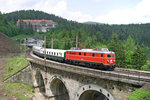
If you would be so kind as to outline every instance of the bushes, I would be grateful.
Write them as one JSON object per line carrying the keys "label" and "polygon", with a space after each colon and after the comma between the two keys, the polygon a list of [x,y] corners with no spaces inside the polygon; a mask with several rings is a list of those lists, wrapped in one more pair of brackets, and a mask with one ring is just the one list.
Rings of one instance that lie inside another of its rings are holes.
{"label": "bushes", "polygon": [[150,71],[150,61],[146,61],[148,62],[143,66],[142,65],[141,70]]}
{"label": "bushes", "polygon": [[137,90],[130,95],[129,100],[150,100],[150,92],[145,90],[139,89],[141,90]]}

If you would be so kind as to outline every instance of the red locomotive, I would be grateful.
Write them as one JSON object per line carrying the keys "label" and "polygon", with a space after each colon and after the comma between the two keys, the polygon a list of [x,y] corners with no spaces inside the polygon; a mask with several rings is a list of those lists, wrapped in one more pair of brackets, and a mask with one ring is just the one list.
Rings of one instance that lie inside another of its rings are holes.
{"label": "red locomotive", "polygon": [[67,62],[75,64],[83,65],[94,68],[99,69],[109,70],[113,70],[114,69],[116,64],[115,57],[115,53],[105,48],[103,48],[99,50],[88,49],[76,50],[68,50],[67,49],[65,58],[66,62]]}

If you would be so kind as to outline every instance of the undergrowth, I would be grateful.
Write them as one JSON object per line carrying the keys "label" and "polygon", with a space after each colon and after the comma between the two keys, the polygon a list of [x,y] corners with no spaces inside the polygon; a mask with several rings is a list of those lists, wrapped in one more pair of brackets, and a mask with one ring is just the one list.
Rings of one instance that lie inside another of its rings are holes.
{"label": "undergrowth", "polygon": [[7,62],[6,61],[5,67],[7,68],[7,72],[5,76],[5,80],[6,79],[14,74],[28,65],[29,65],[29,63],[24,57],[24,55],[20,55],[20,56],[12,58],[12,59]]}

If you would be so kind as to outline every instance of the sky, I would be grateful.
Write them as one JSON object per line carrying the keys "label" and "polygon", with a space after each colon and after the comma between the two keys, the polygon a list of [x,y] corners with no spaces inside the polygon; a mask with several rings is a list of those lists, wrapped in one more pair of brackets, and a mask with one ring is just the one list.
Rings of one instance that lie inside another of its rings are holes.
{"label": "sky", "polygon": [[141,23],[150,23],[150,0],[0,0],[0,11],[3,13],[7,13],[18,10],[27,10],[31,9],[38,10],[46,12],[50,14],[54,14],[57,16],[59,16],[67,19],[79,22],[84,22],[91,21],[109,24],[122,24]]}

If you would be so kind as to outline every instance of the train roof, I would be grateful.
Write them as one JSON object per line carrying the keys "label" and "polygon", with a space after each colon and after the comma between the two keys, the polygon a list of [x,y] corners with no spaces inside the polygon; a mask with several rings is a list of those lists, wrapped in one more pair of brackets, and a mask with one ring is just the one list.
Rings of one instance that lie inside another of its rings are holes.
{"label": "train roof", "polygon": [[93,49],[87,49],[75,50],[68,50],[66,51],[78,52],[82,52],[95,53],[115,53],[112,51],[110,51],[106,48],[103,48],[95,50]]}
{"label": "train roof", "polygon": [[[56,49],[46,48],[46,51],[48,51],[55,52],[53,51],[58,52],[66,52],[66,50]],[[44,48],[43,47],[35,46],[32,48],[44,50]]]}
{"label": "train roof", "polygon": [[[66,50],[58,49],[47,49],[46,47],[46,51],[57,52],[66,52]],[[43,47],[43,49],[44,49],[44,48]]]}

